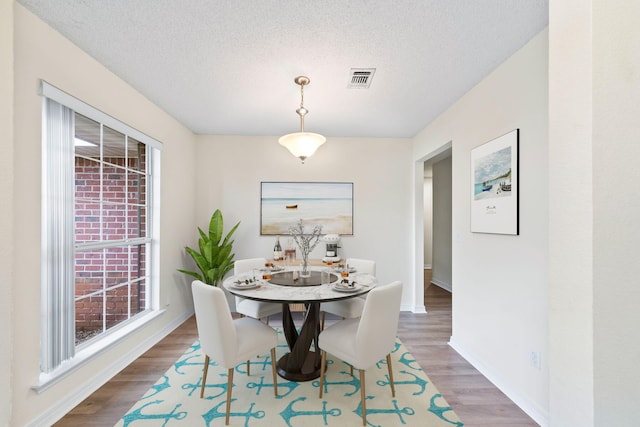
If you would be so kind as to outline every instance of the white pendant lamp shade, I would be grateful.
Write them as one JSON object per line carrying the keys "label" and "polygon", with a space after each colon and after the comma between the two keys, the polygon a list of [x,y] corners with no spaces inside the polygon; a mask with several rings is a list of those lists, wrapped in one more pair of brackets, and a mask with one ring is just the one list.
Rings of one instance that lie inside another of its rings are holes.
{"label": "white pendant lamp shade", "polygon": [[286,148],[296,157],[300,159],[304,163],[307,158],[314,154],[319,147],[326,142],[326,138],[320,134],[307,132],[304,131],[304,117],[309,111],[304,106],[304,86],[310,83],[309,78],[304,76],[298,76],[293,81],[301,87],[301,100],[300,107],[296,111],[300,118],[300,132],[292,133],[283,136],[279,138],[279,143]]}
{"label": "white pendant lamp shade", "polygon": [[279,137],[279,143],[285,147],[296,157],[300,158],[304,164],[305,159],[313,155],[320,146],[326,142],[326,138],[320,134],[307,132],[298,132],[289,134]]}

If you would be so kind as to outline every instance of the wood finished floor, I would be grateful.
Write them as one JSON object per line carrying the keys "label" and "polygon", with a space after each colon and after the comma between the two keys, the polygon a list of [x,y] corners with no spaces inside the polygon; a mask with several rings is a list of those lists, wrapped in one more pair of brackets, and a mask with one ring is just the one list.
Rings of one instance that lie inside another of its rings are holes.
{"label": "wood finished floor", "polygon": [[[451,334],[451,294],[435,285],[427,285],[425,291],[425,303],[428,315],[401,312],[398,335],[440,392],[467,427],[529,427],[538,425],[447,344]],[[195,321],[192,317],[68,413],[55,426],[77,427],[113,426],[146,391],[186,350],[197,337]],[[430,271],[425,269],[425,283],[430,283]]]}

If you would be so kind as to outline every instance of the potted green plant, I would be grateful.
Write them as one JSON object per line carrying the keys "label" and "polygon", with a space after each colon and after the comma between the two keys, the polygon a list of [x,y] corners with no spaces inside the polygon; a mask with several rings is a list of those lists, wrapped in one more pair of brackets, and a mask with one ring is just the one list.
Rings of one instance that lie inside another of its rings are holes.
{"label": "potted green plant", "polygon": [[208,234],[198,227],[200,235],[198,242],[199,251],[197,251],[189,247],[185,247],[186,252],[192,257],[200,271],[200,273],[193,271],[178,269],[179,271],[211,285],[216,286],[234,266],[234,253],[232,253],[232,248],[234,241],[230,239],[240,223],[239,221],[223,238],[223,217],[221,212],[218,208],[213,214],[210,220]]}

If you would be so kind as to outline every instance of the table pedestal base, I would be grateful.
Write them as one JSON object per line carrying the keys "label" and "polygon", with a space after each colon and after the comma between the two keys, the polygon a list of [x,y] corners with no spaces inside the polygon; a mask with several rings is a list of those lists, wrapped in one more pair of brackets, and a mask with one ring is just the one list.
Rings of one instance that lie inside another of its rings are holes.
{"label": "table pedestal base", "polygon": [[[318,338],[320,331],[319,315],[320,309],[320,303],[316,302],[305,303],[307,309],[303,323],[299,333],[298,333],[291,314],[289,304],[283,304],[283,327],[284,333],[290,352],[279,359],[277,365],[277,372],[283,378],[293,381],[307,381],[319,378],[320,374],[321,359],[321,355],[318,349]],[[313,343],[314,347],[315,352],[311,350]]]}
{"label": "table pedestal base", "polygon": [[279,359],[277,363],[277,371],[278,375],[285,379],[292,381],[300,382],[313,380],[319,378],[321,371],[319,367],[315,366],[316,355],[314,351],[309,351],[305,358],[303,364],[298,372],[287,370],[287,366],[290,353],[286,354]]}

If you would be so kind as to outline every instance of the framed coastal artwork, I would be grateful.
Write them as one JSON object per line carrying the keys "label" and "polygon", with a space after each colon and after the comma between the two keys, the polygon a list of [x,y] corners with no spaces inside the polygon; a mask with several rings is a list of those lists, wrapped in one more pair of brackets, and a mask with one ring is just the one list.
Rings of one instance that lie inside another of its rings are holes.
{"label": "framed coastal artwork", "polygon": [[261,235],[289,235],[289,227],[295,225],[301,218],[306,229],[312,230],[315,225],[322,225],[322,234],[353,235],[353,183],[341,182],[261,182]]}
{"label": "framed coastal artwork", "polygon": [[519,235],[519,188],[518,184],[519,170],[519,128],[507,133],[471,150],[471,232],[515,235]]}

